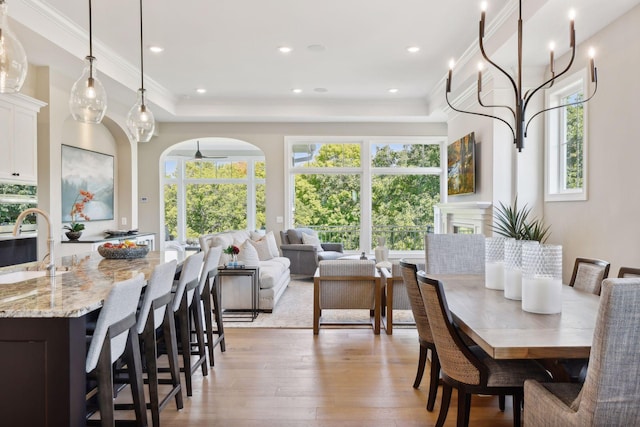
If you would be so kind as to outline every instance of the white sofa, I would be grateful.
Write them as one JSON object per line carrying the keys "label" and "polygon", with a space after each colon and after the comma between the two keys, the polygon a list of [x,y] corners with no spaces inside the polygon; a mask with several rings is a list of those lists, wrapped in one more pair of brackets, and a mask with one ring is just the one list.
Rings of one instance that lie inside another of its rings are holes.
{"label": "white sofa", "polygon": [[[271,312],[288,285],[290,281],[290,259],[279,256],[277,245],[272,232],[268,235],[263,235],[245,230],[238,230],[200,236],[200,245],[203,251],[207,251],[209,247],[220,246],[225,249],[231,245],[239,246],[238,260],[248,265],[256,264],[253,260],[258,261],[259,271],[259,287],[258,310],[265,312]],[[221,277],[221,301],[223,309],[240,310],[251,310],[251,282],[248,276],[239,277]],[[220,260],[221,266],[230,260],[230,256],[224,253]],[[247,245],[258,248],[255,253]]]}

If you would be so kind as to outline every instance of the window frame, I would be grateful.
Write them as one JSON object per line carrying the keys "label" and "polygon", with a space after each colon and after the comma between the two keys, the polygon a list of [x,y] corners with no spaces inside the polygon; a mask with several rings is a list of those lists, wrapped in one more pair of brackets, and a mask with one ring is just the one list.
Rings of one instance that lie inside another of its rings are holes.
{"label": "window frame", "polygon": [[[575,189],[563,189],[566,176],[566,154],[562,156],[566,149],[561,132],[566,108],[557,108],[546,112],[545,165],[545,201],[551,202],[556,201],[583,201],[588,200],[588,102],[582,103],[583,111],[582,168],[582,187]],[[587,70],[583,69],[558,83],[554,87],[547,90],[545,100],[545,108],[552,108],[558,105],[561,99],[581,90],[584,100],[588,95],[588,79]]]}
{"label": "window frame", "polygon": [[[371,235],[372,221],[372,176],[377,175],[438,175],[440,179],[440,203],[446,203],[447,199],[446,160],[447,135],[440,136],[383,136],[285,136],[284,163],[285,167],[284,218],[285,229],[293,227],[293,205],[295,196],[294,175],[301,174],[354,174],[359,175],[361,188],[360,197],[360,248],[373,248]],[[291,160],[293,156],[293,145],[298,144],[324,144],[348,144],[359,143],[361,147],[360,153],[361,159],[359,167],[314,168],[302,167],[294,167]],[[440,153],[440,167],[409,167],[405,168],[379,167],[372,166],[370,157],[373,144],[407,144],[438,145]],[[421,251],[392,251],[394,256],[413,255]]]}

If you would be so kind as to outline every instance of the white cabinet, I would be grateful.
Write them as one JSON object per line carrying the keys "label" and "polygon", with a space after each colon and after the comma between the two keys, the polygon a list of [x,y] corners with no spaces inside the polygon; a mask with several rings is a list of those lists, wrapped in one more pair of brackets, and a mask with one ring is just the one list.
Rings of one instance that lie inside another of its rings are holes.
{"label": "white cabinet", "polygon": [[46,104],[42,102],[20,94],[14,95],[0,95],[0,154],[0,181],[9,182],[37,184],[37,112]]}

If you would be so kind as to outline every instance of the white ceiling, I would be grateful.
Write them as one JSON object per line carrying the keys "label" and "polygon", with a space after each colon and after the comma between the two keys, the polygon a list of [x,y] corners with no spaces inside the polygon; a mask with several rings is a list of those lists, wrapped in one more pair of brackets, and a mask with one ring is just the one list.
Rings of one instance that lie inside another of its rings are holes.
{"label": "white ceiling", "polygon": [[[475,61],[479,14],[479,0],[227,0],[145,0],[144,5],[144,45],[163,45],[164,53],[154,55],[145,49],[145,83],[152,110],[160,121],[444,121],[446,117],[441,110],[444,80],[449,59],[454,57],[466,62]],[[81,73],[81,61],[88,53],[88,0],[7,0],[12,24],[25,47],[30,62],[37,65],[48,65],[75,80]],[[100,76],[108,91],[110,108],[124,116],[135,99],[135,91],[140,85],[139,62],[139,2],[134,0],[93,0],[94,54],[97,58]],[[539,65],[548,59],[547,44],[554,37],[560,53],[566,49],[568,34],[567,12],[572,6],[577,10],[576,30],[579,43],[637,4],[637,0],[524,0],[525,45],[535,47],[529,65]],[[491,0],[487,16],[490,49],[497,50],[509,45],[516,28],[514,16],[518,3],[512,0]],[[294,50],[288,54],[278,53],[278,46],[289,46]],[[503,49],[498,53],[504,58],[515,59],[515,52],[508,54]],[[422,49],[414,55],[407,52],[408,46],[418,46]],[[203,96],[194,92],[199,86],[208,90]],[[314,44],[324,46],[322,52],[310,49]],[[292,93],[293,88],[303,89],[301,94]],[[394,94],[387,92],[391,87],[399,90]]]}

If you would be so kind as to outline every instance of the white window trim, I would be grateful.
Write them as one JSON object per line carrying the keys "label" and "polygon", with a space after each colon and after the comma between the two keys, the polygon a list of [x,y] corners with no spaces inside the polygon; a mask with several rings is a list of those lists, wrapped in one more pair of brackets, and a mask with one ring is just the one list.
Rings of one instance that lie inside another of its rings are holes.
{"label": "white window trim", "polygon": [[[581,189],[562,190],[561,184],[563,169],[560,161],[559,134],[559,113],[561,109],[550,110],[546,114],[545,165],[545,202],[564,201],[584,201],[588,199],[588,102],[583,104],[583,185]],[[559,99],[574,92],[582,86],[583,97],[587,97],[589,93],[587,69],[584,69],[557,83],[555,87],[546,91],[545,108],[551,108],[557,105]]]}
{"label": "white window trim", "polygon": [[[446,154],[447,136],[398,137],[386,136],[382,137],[362,136],[285,136],[284,165],[284,183],[285,187],[284,202],[284,221],[285,229],[293,227],[292,207],[294,199],[293,176],[302,171],[306,174],[320,173],[325,174],[360,174],[361,190],[361,233],[360,237],[361,247],[367,248],[371,246],[371,237],[367,230],[371,230],[371,206],[363,201],[371,199],[371,185],[372,175],[385,174],[399,175],[404,174],[436,174],[440,176],[440,186],[441,202],[446,202],[447,192],[446,167],[410,168],[380,168],[372,167],[369,157],[370,149],[373,144],[431,144],[440,146],[440,159],[441,165],[446,165]],[[361,167],[329,168],[295,168],[291,163],[293,152],[293,145],[302,143],[356,143],[361,144]],[[416,251],[405,253],[412,256]],[[404,252],[393,255],[404,256]]]}

